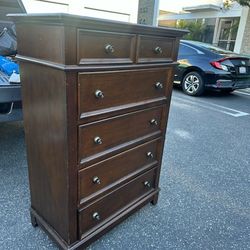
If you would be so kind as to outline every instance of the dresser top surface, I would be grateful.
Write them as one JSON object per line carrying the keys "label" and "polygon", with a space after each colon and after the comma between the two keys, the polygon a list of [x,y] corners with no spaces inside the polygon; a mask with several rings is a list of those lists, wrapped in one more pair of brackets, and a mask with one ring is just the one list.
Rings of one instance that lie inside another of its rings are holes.
{"label": "dresser top surface", "polygon": [[135,24],[124,22],[109,20],[77,15],[75,15],[64,13],[48,13],[44,14],[40,13],[38,14],[8,14],[8,17],[16,23],[32,23],[51,24],[69,26],[76,26],[82,28],[86,28],[86,29],[95,27],[103,29],[119,30],[119,32],[123,33],[127,32],[132,33],[138,33],[151,35],[172,36],[177,37],[181,37],[189,32],[186,30],[171,28],[155,27],[147,25]]}

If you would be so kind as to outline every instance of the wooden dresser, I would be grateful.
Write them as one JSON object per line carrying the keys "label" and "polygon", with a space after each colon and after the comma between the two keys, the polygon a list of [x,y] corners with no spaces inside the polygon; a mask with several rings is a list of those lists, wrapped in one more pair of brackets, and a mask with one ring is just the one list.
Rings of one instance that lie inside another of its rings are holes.
{"label": "wooden dresser", "polygon": [[31,219],[34,226],[39,225],[55,240],[62,249],[82,249],[141,207],[150,202],[156,205],[159,191],[158,187],[169,107],[171,96],[173,76],[180,38],[186,31],[158,28],[62,14],[42,15],[9,15],[17,27],[18,51],[17,57],[20,62],[25,132],[31,196]]}

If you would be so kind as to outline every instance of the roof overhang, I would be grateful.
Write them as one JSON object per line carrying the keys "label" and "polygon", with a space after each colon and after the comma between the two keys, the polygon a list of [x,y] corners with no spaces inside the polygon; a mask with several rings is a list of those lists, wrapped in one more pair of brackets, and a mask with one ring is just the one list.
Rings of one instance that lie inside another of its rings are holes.
{"label": "roof overhang", "polygon": [[199,11],[187,12],[187,11],[179,13],[171,14],[172,13],[158,15],[160,16],[159,17],[158,20],[178,20],[185,19],[189,20],[196,19],[217,18],[228,18],[241,17],[242,13],[242,9],[240,8],[234,9],[230,9],[226,11],[218,10],[218,7],[216,10],[212,9],[212,10],[203,9],[199,9]]}
{"label": "roof overhang", "polygon": [[194,12],[209,11],[220,11],[221,9],[221,7],[217,5],[210,4],[206,4],[204,5],[199,5],[187,7],[183,7],[183,11],[190,12]]}

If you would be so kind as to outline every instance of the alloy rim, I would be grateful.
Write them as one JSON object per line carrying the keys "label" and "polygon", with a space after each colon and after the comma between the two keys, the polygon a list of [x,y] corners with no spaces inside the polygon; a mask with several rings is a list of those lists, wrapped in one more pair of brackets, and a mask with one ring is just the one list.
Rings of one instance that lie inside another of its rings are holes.
{"label": "alloy rim", "polygon": [[195,75],[189,75],[189,76],[185,78],[184,85],[184,87],[186,91],[187,92],[191,94],[196,93],[198,89],[200,84],[199,78]]}

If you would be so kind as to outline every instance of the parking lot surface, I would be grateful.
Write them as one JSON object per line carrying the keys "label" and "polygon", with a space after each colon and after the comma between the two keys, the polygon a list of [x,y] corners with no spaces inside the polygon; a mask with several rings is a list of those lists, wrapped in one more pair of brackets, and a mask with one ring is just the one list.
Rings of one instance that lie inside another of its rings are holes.
{"label": "parking lot surface", "polygon": [[[176,89],[173,93],[160,183],[161,191],[159,201],[156,206],[148,205],[143,208],[90,246],[88,249],[113,249],[117,250],[121,249],[193,249],[231,249],[240,250],[250,249],[250,124],[250,94],[248,90],[235,92],[229,95],[223,95],[219,93],[209,93],[202,97],[190,97],[183,94],[180,90]],[[29,212],[30,205],[27,167],[23,126],[22,122],[0,124],[0,245],[0,249],[57,249],[56,245],[52,242],[40,228],[33,228],[30,223]]]}

